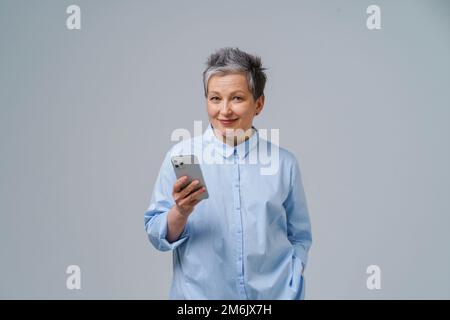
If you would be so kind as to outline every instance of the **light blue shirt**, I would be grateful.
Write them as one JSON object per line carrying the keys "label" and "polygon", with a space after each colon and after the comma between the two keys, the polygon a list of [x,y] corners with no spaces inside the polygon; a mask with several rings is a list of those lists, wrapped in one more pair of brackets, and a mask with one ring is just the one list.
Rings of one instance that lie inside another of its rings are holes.
{"label": "light blue shirt", "polygon": [[[145,214],[145,229],[152,244],[160,251],[173,251],[173,276],[170,292],[170,299],[303,299],[305,287],[303,271],[307,263],[309,249],[312,242],[310,221],[298,163],[295,156],[290,152],[262,138],[256,128],[250,138],[235,147],[230,146],[217,139],[210,123],[204,134],[175,144],[166,154],[156,181],[149,207]],[[171,155],[195,154],[199,160],[209,197],[197,204],[188,219],[184,230],[177,241],[169,243],[167,239],[167,214],[173,205],[172,191],[176,178],[171,162]],[[268,173],[262,170],[272,157],[273,163],[278,162],[274,171]],[[262,158],[263,149],[270,157],[260,161],[253,160]],[[217,162],[201,160],[214,158]],[[205,149],[209,156],[205,158]]]}

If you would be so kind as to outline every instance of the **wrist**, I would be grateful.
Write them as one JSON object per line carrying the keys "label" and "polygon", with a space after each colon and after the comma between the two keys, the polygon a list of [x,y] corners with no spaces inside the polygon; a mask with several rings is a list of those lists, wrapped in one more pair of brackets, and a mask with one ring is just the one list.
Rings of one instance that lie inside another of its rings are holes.
{"label": "wrist", "polygon": [[177,221],[185,223],[187,221],[188,215],[182,213],[180,209],[177,204],[173,204],[175,205],[172,207],[174,217]]}

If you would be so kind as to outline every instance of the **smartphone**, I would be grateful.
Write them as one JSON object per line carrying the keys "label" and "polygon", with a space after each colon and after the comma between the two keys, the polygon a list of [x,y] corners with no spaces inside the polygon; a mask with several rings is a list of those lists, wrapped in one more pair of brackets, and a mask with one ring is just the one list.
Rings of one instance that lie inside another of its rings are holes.
{"label": "smartphone", "polygon": [[[187,182],[181,187],[183,188],[190,184],[194,180],[200,181],[196,188],[193,192],[194,192],[202,187],[206,187],[201,169],[196,156],[194,155],[177,155],[171,157],[171,161],[176,175],[177,179],[181,178],[183,176],[187,176],[188,178]],[[209,196],[207,188],[201,195],[199,199],[208,199]]]}

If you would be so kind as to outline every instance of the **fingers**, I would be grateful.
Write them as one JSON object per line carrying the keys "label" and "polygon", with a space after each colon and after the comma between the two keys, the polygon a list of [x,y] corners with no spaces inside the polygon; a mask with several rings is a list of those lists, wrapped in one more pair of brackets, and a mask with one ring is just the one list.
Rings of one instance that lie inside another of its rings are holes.
{"label": "fingers", "polygon": [[201,187],[200,189],[194,192],[187,197],[187,199],[191,204],[194,201],[198,200],[198,202],[201,201],[200,196],[204,193],[206,189],[205,187]]}
{"label": "fingers", "polygon": [[185,206],[187,206],[193,209],[202,199],[198,198],[193,198],[193,199],[189,197],[190,198],[185,198],[187,199],[183,201],[187,201],[186,202]]}
{"label": "fingers", "polygon": [[183,176],[176,181],[173,188],[173,196],[176,204],[180,209],[181,211],[186,212],[190,212],[194,209],[192,208],[201,201],[200,196],[207,190],[204,186],[199,188],[200,182],[197,180],[191,181],[186,187],[186,183],[188,180],[188,176]]}
{"label": "fingers", "polygon": [[[192,206],[199,202],[200,202],[201,199],[199,199],[200,195],[206,190],[205,187],[203,187],[198,190],[192,193],[188,196],[184,198],[183,198],[178,202],[182,207],[183,205]],[[198,199],[198,202],[194,203],[195,199],[196,201]]]}
{"label": "fingers", "polygon": [[206,188],[205,187],[201,187],[201,188],[191,194],[189,197],[191,197],[191,200],[200,198],[200,197],[206,190]]}
{"label": "fingers", "polygon": [[175,182],[173,189],[173,193],[177,193],[180,192],[183,186],[186,182],[188,177],[186,176],[184,176],[180,178]]}
{"label": "fingers", "polygon": [[186,197],[197,188],[198,188],[199,182],[198,180],[193,180],[189,185],[179,192],[182,199]]}

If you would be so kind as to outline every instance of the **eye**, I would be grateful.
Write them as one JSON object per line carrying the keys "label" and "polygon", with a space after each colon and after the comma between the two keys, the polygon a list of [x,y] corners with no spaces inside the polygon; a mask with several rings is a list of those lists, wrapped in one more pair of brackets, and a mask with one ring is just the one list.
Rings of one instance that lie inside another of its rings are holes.
{"label": "eye", "polygon": [[210,98],[211,101],[215,101],[219,100],[219,97],[215,96],[211,97]]}
{"label": "eye", "polygon": [[236,96],[232,98],[235,100],[240,101],[244,100],[242,99],[244,98],[237,96]]}

